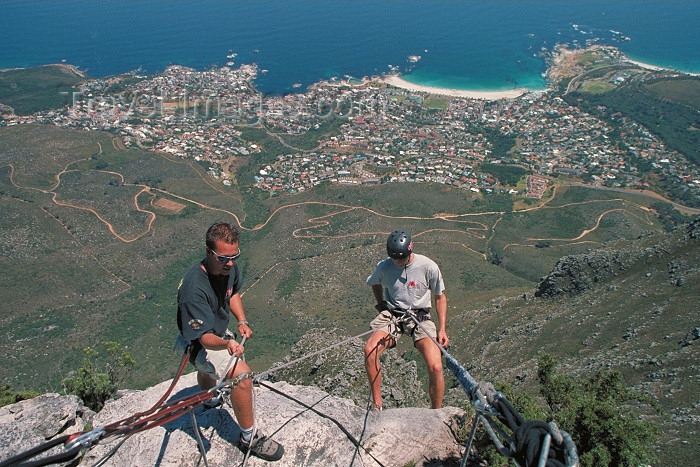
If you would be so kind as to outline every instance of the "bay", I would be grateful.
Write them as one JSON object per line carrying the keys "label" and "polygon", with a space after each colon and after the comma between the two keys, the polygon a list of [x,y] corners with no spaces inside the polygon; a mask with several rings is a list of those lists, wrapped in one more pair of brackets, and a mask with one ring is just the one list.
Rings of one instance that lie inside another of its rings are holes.
{"label": "bay", "polygon": [[75,65],[91,76],[102,77],[139,69],[145,74],[157,73],[173,63],[200,69],[227,64],[257,63],[262,71],[255,83],[262,92],[278,94],[298,91],[322,79],[375,75],[397,70],[414,83],[455,89],[498,90],[518,88],[543,89],[546,64],[543,54],[558,44],[581,46],[594,43],[618,46],[630,58],[654,65],[698,73],[700,69],[700,1],[572,1],[311,1],[148,1],[102,0],[0,1],[0,12],[5,21],[0,31],[0,69],[64,62]]}

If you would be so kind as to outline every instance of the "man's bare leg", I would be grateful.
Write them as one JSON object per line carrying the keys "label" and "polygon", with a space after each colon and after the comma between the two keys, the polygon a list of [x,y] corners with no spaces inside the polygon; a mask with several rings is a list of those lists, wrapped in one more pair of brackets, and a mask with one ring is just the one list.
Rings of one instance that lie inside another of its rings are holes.
{"label": "man's bare leg", "polygon": [[[245,429],[252,427],[254,423],[254,415],[252,405],[252,381],[249,379],[245,379],[232,388],[230,396],[231,404],[239,426]],[[218,382],[205,373],[198,371],[197,376],[198,384],[202,390],[209,390],[215,386]],[[249,367],[240,359],[236,365],[234,373],[229,373],[229,378],[235,377],[242,373],[246,372],[250,373]]]}
{"label": "man's bare leg", "polygon": [[367,374],[369,379],[372,401],[375,407],[382,408],[381,384],[382,380],[380,355],[393,344],[393,338],[385,332],[381,331],[375,331],[368,340],[364,348],[365,358],[365,365]]}
{"label": "man's bare leg", "polygon": [[423,338],[416,342],[415,346],[423,356],[427,367],[429,378],[429,394],[431,401],[431,408],[436,409],[442,407],[445,386],[442,361],[442,354],[440,350],[430,338]]}

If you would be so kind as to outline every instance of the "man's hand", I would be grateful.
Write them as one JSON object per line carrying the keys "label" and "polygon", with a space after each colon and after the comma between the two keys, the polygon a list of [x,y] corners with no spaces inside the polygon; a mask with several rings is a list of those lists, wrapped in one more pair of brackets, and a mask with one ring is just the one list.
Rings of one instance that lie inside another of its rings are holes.
{"label": "man's hand", "polygon": [[249,326],[247,322],[248,321],[240,321],[238,325],[238,330],[242,337],[249,338],[252,336],[252,330]]}
{"label": "man's hand", "polygon": [[438,331],[437,336],[437,341],[443,348],[447,348],[449,344],[449,338],[446,333],[445,331]]}
{"label": "man's hand", "polygon": [[245,348],[234,339],[231,339],[227,341],[227,350],[230,355],[234,355],[234,354],[239,357],[244,353]]}

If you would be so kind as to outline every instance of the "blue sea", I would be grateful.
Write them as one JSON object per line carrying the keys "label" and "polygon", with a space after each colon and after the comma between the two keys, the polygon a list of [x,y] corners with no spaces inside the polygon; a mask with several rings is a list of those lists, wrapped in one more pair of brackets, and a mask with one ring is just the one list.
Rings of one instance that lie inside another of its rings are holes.
{"label": "blue sea", "polygon": [[[64,62],[78,67],[92,77],[102,77],[140,69],[143,74],[157,74],[172,63],[202,69],[233,63],[257,63],[261,71],[256,83],[261,92],[277,94],[299,91],[321,79],[372,76],[398,69],[413,83],[458,89],[501,90],[523,87],[540,90],[546,85],[543,76],[547,66],[542,54],[560,43],[578,47],[591,43],[617,46],[630,58],[654,65],[700,73],[700,1],[526,1],[281,1],[127,1],[123,0],[61,1],[0,1],[0,69]],[[421,57],[411,62],[409,56]]]}

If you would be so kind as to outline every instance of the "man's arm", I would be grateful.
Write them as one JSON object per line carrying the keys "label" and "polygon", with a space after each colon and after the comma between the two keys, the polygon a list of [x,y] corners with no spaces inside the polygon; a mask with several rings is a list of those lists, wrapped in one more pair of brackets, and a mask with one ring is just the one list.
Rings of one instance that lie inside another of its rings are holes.
{"label": "man's arm", "polygon": [[203,347],[210,350],[227,350],[230,355],[236,354],[239,357],[244,351],[244,347],[233,339],[224,339],[210,332],[203,335],[198,339]]}
{"label": "man's arm", "polygon": [[437,314],[438,320],[437,342],[443,347],[447,347],[449,344],[449,339],[446,332],[447,306],[447,299],[444,292],[440,295],[434,295],[435,305],[435,309]]}
{"label": "man's arm", "polygon": [[230,302],[230,308],[232,313],[237,320],[237,328],[241,336],[244,336],[249,339],[252,335],[252,330],[248,324],[246,319],[240,294],[236,293],[231,297]]}
{"label": "man's arm", "polygon": [[371,286],[377,305],[382,305],[385,300],[384,297],[384,293],[383,286],[380,284],[375,284]]}

